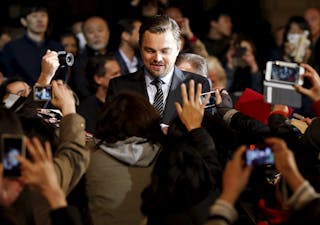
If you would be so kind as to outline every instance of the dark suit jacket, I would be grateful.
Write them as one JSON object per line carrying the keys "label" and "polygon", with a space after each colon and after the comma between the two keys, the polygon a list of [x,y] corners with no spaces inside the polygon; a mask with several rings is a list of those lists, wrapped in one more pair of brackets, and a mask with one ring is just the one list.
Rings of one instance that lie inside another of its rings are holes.
{"label": "dark suit jacket", "polygon": [[[170,124],[172,120],[177,116],[176,112],[174,102],[181,102],[181,98],[180,85],[184,83],[188,84],[190,80],[194,80],[196,84],[201,82],[202,86],[202,92],[206,92],[210,91],[210,85],[208,79],[202,76],[188,72],[182,71],[175,66],[169,93],[166,102],[162,120],[161,122],[165,124]],[[122,91],[132,91],[140,93],[148,99],[148,94],[145,81],[145,73],[143,68],[134,73],[128,74],[115,78],[111,80],[109,85],[106,102],[110,101],[111,97]]]}
{"label": "dark suit jacket", "polygon": [[[121,75],[128,74],[129,72],[129,70],[124,60],[119,51],[118,49],[116,52],[115,50],[114,56],[116,60],[119,64],[120,68],[120,71]],[[140,56],[136,56],[138,59],[138,68],[142,67],[143,64],[141,59]]]}

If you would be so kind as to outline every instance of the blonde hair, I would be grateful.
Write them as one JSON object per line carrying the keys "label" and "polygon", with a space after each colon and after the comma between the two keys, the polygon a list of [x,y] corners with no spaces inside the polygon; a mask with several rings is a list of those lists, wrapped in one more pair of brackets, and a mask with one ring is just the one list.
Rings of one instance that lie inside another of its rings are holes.
{"label": "blonde hair", "polygon": [[215,72],[217,74],[218,78],[219,86],[226,87],[227,82],[227,78],[226,73],[221,63],[218,58],[217,58],[213,56],[209,56],[206,58],[208,70],[208,77],[212,82],[210,74],[211,72]]}

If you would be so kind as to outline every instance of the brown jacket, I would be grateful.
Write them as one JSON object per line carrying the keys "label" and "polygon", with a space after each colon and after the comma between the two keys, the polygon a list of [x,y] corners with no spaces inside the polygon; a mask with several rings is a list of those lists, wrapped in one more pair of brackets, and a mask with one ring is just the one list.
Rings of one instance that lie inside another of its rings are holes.
{"label": "brown jacket", "polygon": [[[89,151],[85,146],[85,123],[83,118],[78,114],[70,114],[63,117],[60,123],[59,135],[60,139],[60,144],[59,144],[53,159],[58,179],[64,192],[67,194],[73,189],[87,169],[90,157]],[[29,187],[25,187],[17,200],[12,207],[13,211],[18,222],[18,224],[25,225],[23,224],[29,225],[33,224],[38,225],[50,225],[50,219],[49,215],[50,209],[49,205],[44,197],[37,191]]]}

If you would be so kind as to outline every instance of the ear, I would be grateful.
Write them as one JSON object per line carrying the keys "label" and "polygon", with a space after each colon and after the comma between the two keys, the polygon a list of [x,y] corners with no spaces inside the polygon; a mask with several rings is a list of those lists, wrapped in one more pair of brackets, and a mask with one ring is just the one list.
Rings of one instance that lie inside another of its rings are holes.
{"label": "ear", "polygon": [[122,39],[126,41],[129,39],[130,34],[127,32],[122,32],[121,36],[121,40]]}
{"label": "ear", "polygon": [[25,27],[27,27],[27,22],[25,18],[21,18],[20,21],[21,24]]}
{"label": "ear", "polygon": [[213,20],[211,21],[210,22],[210,26],[211,28],[215,28],[217,26],[217,22]]}
{"label": "ear", "polygon": [[103,77],[100,77],[96,75],[94,75],[93,78],[94,78],[94,82],[99,85],[101,85]]}

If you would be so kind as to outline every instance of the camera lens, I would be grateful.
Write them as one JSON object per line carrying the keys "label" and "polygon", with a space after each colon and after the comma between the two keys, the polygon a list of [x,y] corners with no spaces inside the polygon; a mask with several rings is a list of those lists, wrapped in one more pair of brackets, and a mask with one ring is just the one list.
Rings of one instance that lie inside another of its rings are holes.
{"label": "camera lens", "polygon": [[72,53],[69,53],[65,51],[61,51],[57,52],[60,65],[63,66],[72,66],[74,63],[74,57]]}

